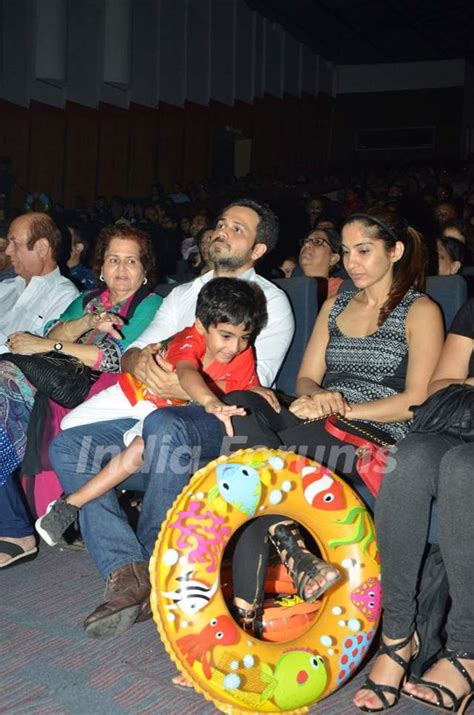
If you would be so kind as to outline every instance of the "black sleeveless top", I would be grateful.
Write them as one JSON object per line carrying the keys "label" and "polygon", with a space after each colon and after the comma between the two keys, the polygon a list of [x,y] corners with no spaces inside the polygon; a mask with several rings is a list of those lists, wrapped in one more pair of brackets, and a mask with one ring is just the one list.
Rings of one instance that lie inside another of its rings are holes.
{"label": "black sleeveless top", "polygon": [[[330,311],[328,320],[329,340],[325,355],[327,369],[323,382],[323,388],[341,392],[349,403],[360,403],[379,399],[403,392],[405,383],[408,360],[408,345],[406,337],[406,319],[408,311],[415,300],[424,294],[410,288],[401,301],[389,315],[381,327],[369,336],[359,337],[351,337],[342,333],[336,322],[337,318],[347,306],[357,291],[345,291],[337,297]],[[385,423],[362,420],[357,420],[358,423],[384,432],[396,442],[405,436],[409,430],[410,422],[401,422]]]}

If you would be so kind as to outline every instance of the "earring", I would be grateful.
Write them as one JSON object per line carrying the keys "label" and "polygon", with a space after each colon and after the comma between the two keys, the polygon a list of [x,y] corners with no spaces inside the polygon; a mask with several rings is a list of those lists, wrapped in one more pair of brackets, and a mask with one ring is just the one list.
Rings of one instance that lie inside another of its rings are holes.
{"label": "earring", "polygon": [[99,277],[99,280],[102,282],[104,282],[104,277],[102,271]]}
{"label": "earring", "polygon": [[148,280],[146,276],[145,276],[143,280],[143,285],[146,285],[148,282]]}

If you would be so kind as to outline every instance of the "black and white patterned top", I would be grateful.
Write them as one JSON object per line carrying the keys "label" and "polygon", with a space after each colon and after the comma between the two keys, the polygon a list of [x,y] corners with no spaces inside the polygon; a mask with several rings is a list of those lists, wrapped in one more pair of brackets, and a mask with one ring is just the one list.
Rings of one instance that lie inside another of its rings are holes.
{"label": "black and white patterned top", "polygon": [[[349,403],[359,403],[384,398],[404,391],[408,358],[408,345],[406,337],[406,319],[408,311],[414,301],[424,294],[410,288],[401,301],[391,313],[380,328],[370,335],[363,337],[351,337],[342,333],[335,321],[354,296],[356,291],[346,291],[339,295],[333,305],[328,317],[329,339],[325,357],[327,369],[323,382],[323,388],[341,392]],[[357,420],[361,426],[374,427],[378,432],[383,431],[396,441],[404,437],[409,429],[410,422],[385,423]]]}

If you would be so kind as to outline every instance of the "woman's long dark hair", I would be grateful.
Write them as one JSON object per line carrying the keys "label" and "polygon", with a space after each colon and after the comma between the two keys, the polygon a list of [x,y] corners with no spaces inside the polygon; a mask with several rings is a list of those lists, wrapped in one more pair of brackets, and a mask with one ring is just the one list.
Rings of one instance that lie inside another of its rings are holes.
{"label": "woman's long dark hair", "polygon": [[367,209],[366,213],[358,213],[348,216],[343,226],[356,222],[362,224],[370,238],[383,241],[387,252],[394,248],[398,240],[404,245],[404,252],[400,260],[393,264],[393,281],[387,299],[379,311],[378,326],[382,325],[389,315],[400,302],[411,287],[421,291],[424,289],[425,269],[427,257],[422,236],[418,231],[408,225],[406,221],[396,212],[392,206],[382,206],[378,205]]}

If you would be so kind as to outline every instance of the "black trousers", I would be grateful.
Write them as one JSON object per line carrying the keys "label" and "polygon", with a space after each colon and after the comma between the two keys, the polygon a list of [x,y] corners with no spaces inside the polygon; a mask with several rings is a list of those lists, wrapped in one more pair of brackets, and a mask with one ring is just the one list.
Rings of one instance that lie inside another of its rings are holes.
{"label": "black trousers", "polygon": [[[256,393],[245,391],[236,391],[225,396],[224,401],[230,404],[236,404],[245,408],[248,413],[243,417],[236,417],[232,419],[235,435],[240,441],[238,448],[264,446],[269,448],[293,451],[320,462],[342,476],[355,489],[372,510],[374,503],[374,499],[361,480],[355,468],[356,458],[354,445],[343,444],[324,429],[324,421],[303,422],[283,406],[280,413],[276,413],[266,400]],[[258,604],[262,596],[270,549],[268,530],[271,525],[281,522],[285,517],[274,515],[259,517],[250,522],[243,529],[235,546],[233,562],[233,574],[234,596],[241,598],[251,604]]]}

